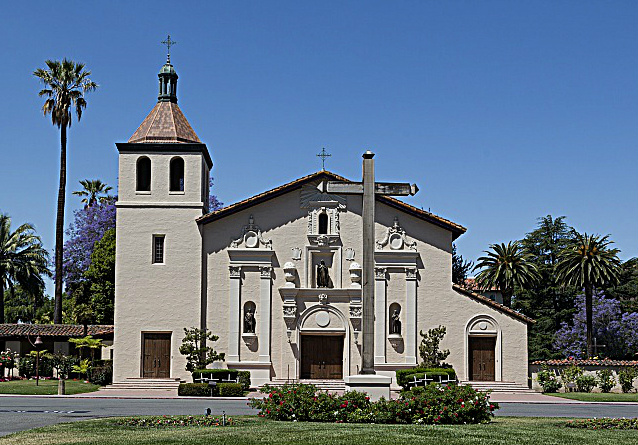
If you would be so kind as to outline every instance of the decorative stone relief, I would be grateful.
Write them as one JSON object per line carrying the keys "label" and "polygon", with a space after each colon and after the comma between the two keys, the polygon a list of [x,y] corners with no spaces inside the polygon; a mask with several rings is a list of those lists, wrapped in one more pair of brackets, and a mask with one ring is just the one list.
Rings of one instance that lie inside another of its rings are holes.
{"label": "decorative stone relief", "polygon": [[362,268],[360,264],[354,261],[353,261],[349,267],[349,271],[351,282],[351,287],[356,288],[361,288],[361,283],[360,285],[362,274]]}
{"label": "decorative stone relief", "polygon": [[241,266],[229,266],[229,271],[231,279],[232,278],[239,278],[241,275]]}
{"label": "decorative stone relief", "polygon": [[355,257],[355,252],[353,248],[349,247],[345,249],[345,257],[346,261],[353,261]]}
{"label": "decorative stone relief", "polygon": [[297,272],[296,265],[292,262],[285,262],[283,269],[286,282],[284,286],[293,288],[296,287],[295,283]]}
{"label": "decorative stone relief", "polygon": [[386,279],[387,268],[383,267],[375,267],[375,278],[379,280],[383,280]]}
{"label": "decorative stone relief", "polygon": [[330,314],[326,311],[319,311],[315,316],[315,321],[318,326],[323,328],[327,327],[330,323]]}
{"label": "decorative stone relief", "polygon": [[292,251],[292,260],[297,261],[301,260],[302,250],[302,249],[298,247],[295,247],[291,249]]}
{"label": "decorative stone relief", "polygon": [[362,307],[358,306],[351,306],[350,309],[350,317],[353,318],[361,318],[362,316]]}
{"label": "decorative stone relief", "polygon": [[[340,234],[339,212],[339,208],[320,207],[308,210],[308,232],[307,232],[309,243],[320,246],[328,246],[339,240]],[[327,220],[327,225],[325,228],[325,233],[320,233],[320,217],[323,215]]]}
{"label": "decorative stone relief", "polygon": [[319,303],[324,305],[328,304],[328,295],[326,294],[319,294],[318,297]]}
{"label": "decorative stone relief", "polygon": [[237,248],[241,247],[250,248],[258,248],[261,246],[272,250],[272,240],[267,240],[263,238],[261,230],[258,225],[255,224],[253,215],[250,215],[249,219],[249,223],[242,228],[242,232],[240,237],[231,241],[230,248]]}
{"label": "decorative stone relief", "polygon": [[283,309],[283,316],[286,318],[292,317],[295,318],[297,314],[297,307],[295,306],[284,306]]}
{"label": "decorative stone relief", "polygon": [[270,266],[259,266],[261,278],[271,278],[272,271],[272,267]]}
{"label": "decorative stone relief", "polygon": [[385,236],[382,240],[376,240],[376,250],[382,250],[387,245],[392,250],[402,250],[406,247],[411,250],[416,250],[416,241],[408,241],[405,231],[401,228],[397,217],[395,217],[393,226],[387,229]]}
{"label": "decorative stone relief", "polygon": [[408,280],[416,280],[417,276],[417,269],[415,268],[405,268],[406,278]]}

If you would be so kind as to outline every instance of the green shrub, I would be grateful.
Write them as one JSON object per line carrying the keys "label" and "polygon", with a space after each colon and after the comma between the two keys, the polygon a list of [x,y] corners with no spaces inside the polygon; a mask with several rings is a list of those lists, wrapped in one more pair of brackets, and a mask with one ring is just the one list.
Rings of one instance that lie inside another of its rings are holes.
{"label": "green shrub", "polygon": [[250,371],[239,371],[238,374],[239,382],[242,386],[243,391],[247,391],[250,389],[251,385],[251,376]]}
{"label": "green shrub", "polygon": [[[89,372],[89,382],[102,386],[108,385],[112,383],[113,375],[113,369],[111,360],[105,360],[100,364],[92,366]],[[96,360],[95,363],[99,363]]]}
{"label": "green shrub", "polygon": [[590,393],[596,385],[596,378],[591,375],[579,375],[576,379],[577,390],[580,392]]}
{"label": "green shrub", "polygon": [[590,418],[588,419],[580,419],[567,421],[566,426],[571,428],[575,428],[599,430],[605,429],[610,430],[610,429],[625,430],[638,430],[638,418]]}
{"label": "green shrub", "polygon": [[631,392],[633,389],[633,381],[638,375],[637,368],[628,367],[621,369],[618,373],[618,379],[622,389],[622,392],[625,393]]}
{"label": "green shrub", "polygon": [[570,383],[576,383],[578,378],[583,375],[584,371],[583,369],[575,365],[571,365],[564,370],[561,376],[562,379],[565,384]]}
{"label": "green shrub", "polygon": [[609,393],[616,383],[611,370],[609,369],[602,369],[596,372],[598,381],[598,385],[603,393]]}
{"label": "green shrub", "polygon": [[355,391],[347,392],[340,396],[317,391],[314,385],[294,384],[280,387],[264,386],[261,390],[267,396],[262,399],[251,398],[249,405],[260,410],[259,415],[273,420],[294,421],[307,421],[357,423],[385,423],[449,424],[480,423],[490,421],[493,410],[498,409],[497,403],[490,404],[487,393],[477,391],[469,386],[445,386],[434,384],[403,392],[399,399],[393,400],[382,399],[377,402],[371,402],[369,397],[364,393]]}
{"label": "green shrub", "polygon": [[208,384],[204,383],[181,383],[178,388],[178,396],[187,396],[206,397],[210,396],[211,392]]}
{"label": "green shrub", "polygon": [[543,389],[543,393],[556,393],[562,386],[562,384],[557,376],[553,370],[551,370],[544,365],[543,366],[542,370],[538,372],[537,376],[537,380]]}
{"label": "green shrub", "polygon": [[226,380],[237,380],[239,371],[234,369],[198,369],[193,371],[192,375],[194,383],[198,379],[204,377],[204,378],[213,379],[217,381]]}
{"label": "green shrub", "polygon": [[[443,376],[447,377],[450,379],[456,379],[456,374],[453,368],[427,368],[417,367],[415,368],[394,371],[396,374],[397,383],[405,390],[409,389],[407,384],[412,380],[415,375],[427,374],[428,378]],[[418,379],[423,377],[417,377]]]}
{"label": "green shrub", "polygon": [[[26,355],[20,358],[18,365],[18,372],[20,376],[28,378],[35,377],[36,375],[36,362],[37,360],[35,355]],[[52,377],[53,371],[52,362],[41,352],[39,362],[39,377]]]}
{"label": "green shrub", "polygon": [[218,383],[216,386],[217,391],[213,391],[215,396],[226,397],[242,397],[244,394],[242,386],[240,383]]}

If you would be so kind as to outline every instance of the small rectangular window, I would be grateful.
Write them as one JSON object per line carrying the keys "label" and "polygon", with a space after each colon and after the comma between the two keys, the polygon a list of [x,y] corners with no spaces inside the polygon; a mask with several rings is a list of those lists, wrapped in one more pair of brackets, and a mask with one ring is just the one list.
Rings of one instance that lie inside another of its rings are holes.
{"label": "small rectangular window", "polygon": [[155,264],[160,263],[164,263],[164,245],[165,235],[153,235],[153,263]]}

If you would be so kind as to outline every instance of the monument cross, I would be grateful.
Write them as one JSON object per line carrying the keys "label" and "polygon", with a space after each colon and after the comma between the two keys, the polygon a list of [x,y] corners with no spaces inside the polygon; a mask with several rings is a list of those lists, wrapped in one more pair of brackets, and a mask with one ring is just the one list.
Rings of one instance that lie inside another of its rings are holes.
{"label": "monument cross", "polygon": [[375,262],[374,258],[375,242],[374,234],[375,214],[375,195],[383,195],[404,196],[417,194],[418,190],[417,184],[399,183],[375,183],[373,152],[367,150],[363,155],[363,183],[349,183],[334,181],[321,182],[318,186],[319,190],[323,193],[363,195],[363,253],[362,294],[363,306],[362,329],[362,361],[361,374],[375,374],[374,367],[374,285],[375,277],[374,272]]}

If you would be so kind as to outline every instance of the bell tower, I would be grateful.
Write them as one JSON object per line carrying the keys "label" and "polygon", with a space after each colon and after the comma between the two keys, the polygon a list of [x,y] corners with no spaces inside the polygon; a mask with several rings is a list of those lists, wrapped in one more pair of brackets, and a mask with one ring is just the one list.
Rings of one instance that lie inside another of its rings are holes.
{"label": "bell tower", "polygon": [[[186,378],[185,360],[178,350],[184,335],[184,328],[200,325],[200,310],[205,302],[202,284],[202,237],[195,219],[208,212],[209,172],[213,165],[206,144],[202,143],[177,104],[177,74],[168,53],[166,62],[159,71],[159,93],[157,103],[127,142],[116,144],[119,154],[119,174],[116,237],[116,271],[114,361],[114,381],[123,381],[127,378]],[[169,35],[167,46],[174,44]]]}

